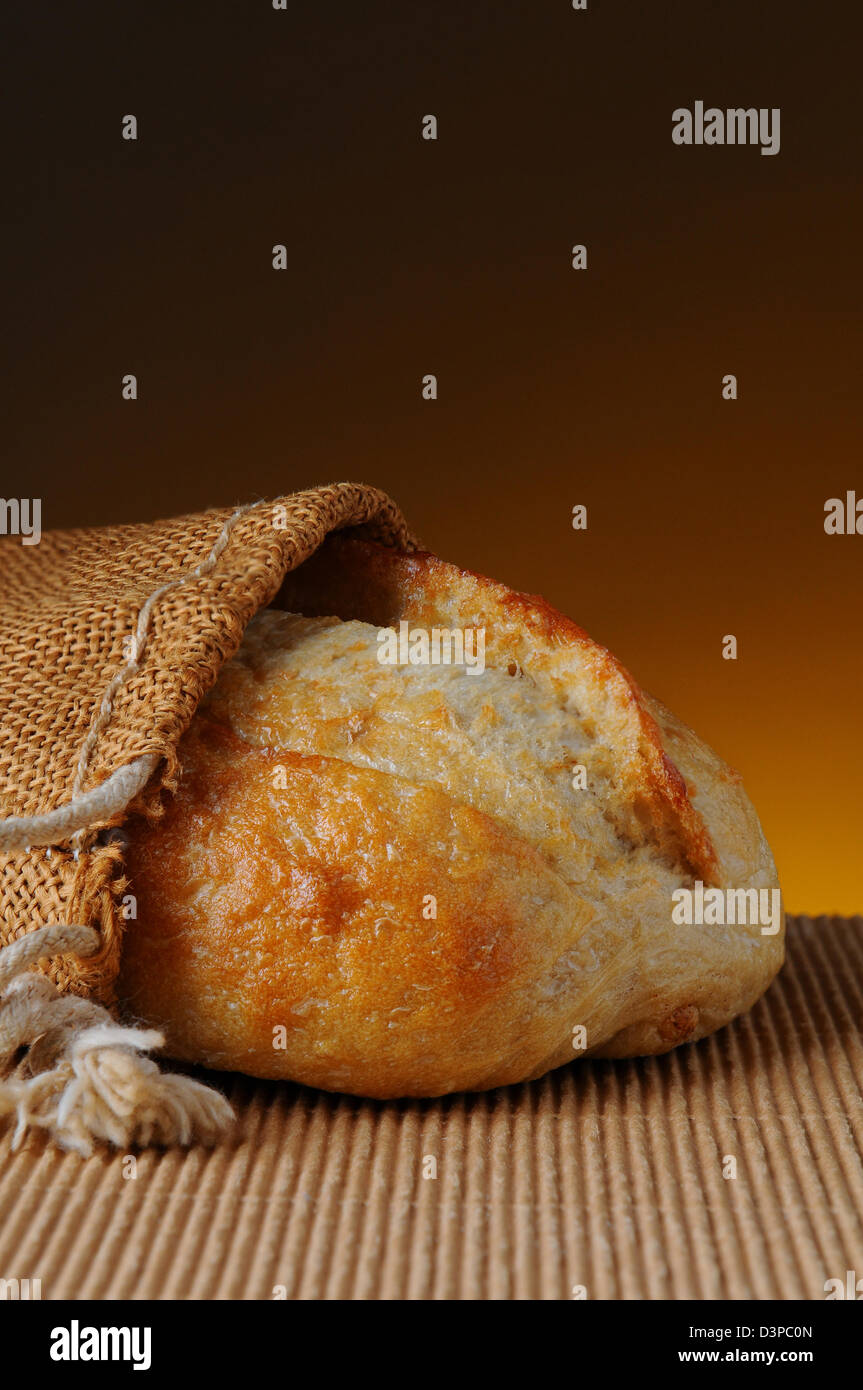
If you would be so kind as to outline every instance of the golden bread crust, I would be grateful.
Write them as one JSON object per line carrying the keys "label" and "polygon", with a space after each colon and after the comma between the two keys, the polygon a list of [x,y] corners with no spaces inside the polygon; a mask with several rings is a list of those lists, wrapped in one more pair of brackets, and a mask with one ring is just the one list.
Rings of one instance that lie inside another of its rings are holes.
{"label": "golden bread crust", "polygon": [[[125,938],[120,989],[130,1013],[162,1028],[175,1057],[370,1096],[428,1095],[514,1083],[584,1054],[615,1056],[662,1051],[711,1031],[753,1004],[782,964],[783,935],[764,936],[758,926],[674,926],[671,894],[695,881],[738,888],[775,888],[773,860],[738,775],[638,686],[616,659],[548,605],[425,555],[405,556],[366,542],[337,538],[286,580],[278,610],[259,614],[180,746],[184,775],[160,819],[131,823],[128,862],[139,914]],[[406,618],[415,627],[484,627],[486,671],[382,666],[377,658],[376,629]],[[572,768],[586,769],[587,790],[572,787]],[[586,1048],[573,1049],[578,1029],[586,1032]]]}

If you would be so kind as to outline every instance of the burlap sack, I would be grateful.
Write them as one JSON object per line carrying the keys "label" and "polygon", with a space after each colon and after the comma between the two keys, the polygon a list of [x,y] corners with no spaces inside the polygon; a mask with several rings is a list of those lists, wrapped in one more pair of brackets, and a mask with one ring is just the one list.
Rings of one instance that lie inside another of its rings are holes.
{"label": "burlap sack", "polygon": [[390,545],[416,548],[398,508],[385,494],[370,486],[341,483],[239,508],[150,523],[44,534],[39,545],[23,545],[15,535],[0,540],[0,818],[0,1103],[0,1112],[17,1115],[16,1141],[30,1123],[43,1126],[63,1143],[88,1153],[95,1137],[123,1144],[208,1137],[225,1122],[228,1110],[218,1094],[193,1081],[161,1072],[144,1053],[161,1044],[158,1035],[117,1026],[103,1006],[111,1006],[126,923],[122,837],[105,833],[122,824],[130,809],[151,808],[177,778],[177,744],[224,662],[234,654],[250,618],[274,599],[285,575],[313,553],[330,531],[350,527]]}

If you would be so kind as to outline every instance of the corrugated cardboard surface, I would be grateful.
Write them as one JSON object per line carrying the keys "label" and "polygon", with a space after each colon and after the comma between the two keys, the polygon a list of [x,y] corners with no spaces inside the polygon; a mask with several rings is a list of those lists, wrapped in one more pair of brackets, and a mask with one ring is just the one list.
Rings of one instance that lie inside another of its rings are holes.
{"label": "corrugated cardboard surface", "polygon": [[589,1298],[823,1299],[825,1280],[863,1274],[863,1100],[863,917],[789,921],[789,960],[779,980],[750,1014],[712,1038],[657,1059],[573,1064],[530,1086],[427,1102],[377,1103],[324,1095],[296,1087],[224,1078],[241,1114],[236,1135],[216,1149],[140,1154],[135,1178],[124,1177],[124,1157],[107,1153],[84,1162],[33,1137],[11,1155],[8,1129],[0,1142],[0,1279],[41,1279],[42,1298],[272,1298],[278,1285],[288,1298],[570,1299],[581,1285]]}

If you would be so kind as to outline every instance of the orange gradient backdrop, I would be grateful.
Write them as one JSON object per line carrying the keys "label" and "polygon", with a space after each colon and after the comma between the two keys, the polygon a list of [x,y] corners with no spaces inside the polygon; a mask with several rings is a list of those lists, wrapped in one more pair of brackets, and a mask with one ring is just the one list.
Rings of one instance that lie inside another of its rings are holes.
{"label": "orange gradient backdrop", "polygon": [[[425,542],[444,557],[543,595],[583,625],[742,772],[776,854],[790,910],[861,912],[863,537],[826,537],[823,502],[854,487],[861,494],[861,234],[856,53],[835,18],[801,3],[635,6],[508,3],[292,3],[287,10],[215,2],[42,8],[10,18],[8,100],[15,137],[7,179],[3,496],[42,496],[45,528],[151,518],[344,478],[372,482],[392,492]],[[781,107],[781,153],[770,159],[752,148],[678,148],[671,144],[671,110],[695,103]],[[439,377],[439,400],[423,402],[419,382],[430,371]],[[588,271],[569,268],[574,242],[588,245]],[[425,113],[439,117],[437,143],[419,139]],[[121,377],[138,375],[139,400],[121,401]],[[589,507],[588,532],[572,532],[573,504]],[[119,138],[125,113],[140,121],[136,144]],[[722,401],[721,378],[736,373],[740,399]],[[721,660],[723,634],[738,636],[739,660]],[[270,268],[274,243],[288,246],[288,271]]]}

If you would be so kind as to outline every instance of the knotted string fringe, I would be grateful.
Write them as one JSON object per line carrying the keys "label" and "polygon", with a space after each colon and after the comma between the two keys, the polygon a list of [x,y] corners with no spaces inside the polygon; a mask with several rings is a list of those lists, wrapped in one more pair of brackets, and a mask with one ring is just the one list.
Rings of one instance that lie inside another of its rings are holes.
{"label": "knotted string fringe", "polygon": [[107,1010],[93,1001],[59,993],[49,978],[28,969],[39,959],[71,951],[86,957],[100,946],[99,932],[82,925],[54,924],[30,933],[0,950],[0,1117],[15,1115],[17,1122],[11,1148],[17,1149],[30,1125],[48,1130],[61,1146],[89,1157],[97,1140],[121,1147],[212,1142],[233,1118],[231,1107],[219,1092],[186,1076],[163,1073],[146,1053],[165,1044],[159,1032],[117,1025]]}

